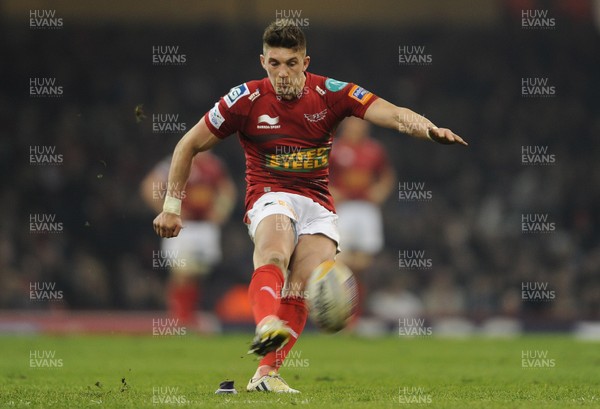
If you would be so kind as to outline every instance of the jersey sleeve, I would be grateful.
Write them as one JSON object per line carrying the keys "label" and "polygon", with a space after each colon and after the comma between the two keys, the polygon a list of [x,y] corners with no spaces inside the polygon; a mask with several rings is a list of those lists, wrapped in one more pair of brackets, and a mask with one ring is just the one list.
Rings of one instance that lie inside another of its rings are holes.
{"label": "jersey sleeve", "polygon": [[342,82],[328,78],[325,82],[325,86],[329,92],[328,93],[330,107],[339,115],[342,117],[355,116],[362,119],[369,106],[378,98],[375,94],[356,84]]}
{"label": "jersey sleeve", "polygon": [[224,138],[240,130],[243,125],[247,114],[248,100],[248,96],[250,92],[249,84],[245,83],[233,88],[215,104],[213,108],[207,112],[204,116],[205,121],[210,131],[216,136],[220,138]]}

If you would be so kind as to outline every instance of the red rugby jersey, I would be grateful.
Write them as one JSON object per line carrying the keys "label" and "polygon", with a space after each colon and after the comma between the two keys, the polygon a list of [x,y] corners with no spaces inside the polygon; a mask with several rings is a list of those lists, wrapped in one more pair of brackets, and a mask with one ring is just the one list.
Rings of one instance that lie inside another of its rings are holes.
{"label": "red rugby jersey", "polygon": [[204,117],[210,131],[220,139],[237,132],[245,153],[246,163],[246,197],[245,206],[248,211],[257,199],[266,192],[276,191],[294,193],[307,197],[334,212],[333,200],[328,188],[329,176],[329,154],[332,146],[333,132],[341,120],[349,116],[363,117],[367,109],[378,97],[357,85],[305,72],[307,82],[300,98],[289,101],[278,98],[268,78],[247,82],[231,89]]}

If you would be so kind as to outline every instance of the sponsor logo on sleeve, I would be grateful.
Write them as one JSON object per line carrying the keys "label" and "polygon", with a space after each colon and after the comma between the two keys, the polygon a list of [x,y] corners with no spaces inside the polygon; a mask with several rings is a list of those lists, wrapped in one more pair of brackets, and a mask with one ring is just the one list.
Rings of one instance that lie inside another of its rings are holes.
{"label": "sponsor logo on sleeve", "polygon": [[209,120],[212,125],[216,128],[219,129],[222,124],[223,124],[225,120],[220,111],[217,102],[214,107],[209,111]]}
{"label": "sponsor logo on sleeve", "polygon": [[231,89],[230,92],[223,98],[226,104],[230,109],[241,97],[250,93],[248,88],[245,83]]}
{"label": "sponsor logo on sleeve", "polygon": [[348,94],[348,96],[349,96],[364,105],[370,100],[373,95],[372,93],[357,85],[354,85],[350,90]]}
{"label": "sponsor logo on sleeve", "polygon": [[249,100],[253,102],[254,100],[260,96],[260,91],[257,87],[256,91],[251,94],[248,98]]}
{"label": "sponsor logo on sleeve", "polygon": [[330,91],[335,92],[339,91],[348,85],[348,84],[349,83],[340,81],[330,78],[328,78],[325,82],[325,87]]}

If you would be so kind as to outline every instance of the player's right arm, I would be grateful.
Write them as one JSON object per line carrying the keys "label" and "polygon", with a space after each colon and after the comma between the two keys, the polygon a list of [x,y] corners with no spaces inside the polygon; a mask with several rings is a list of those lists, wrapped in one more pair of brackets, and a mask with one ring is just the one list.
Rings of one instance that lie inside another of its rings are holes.
{"label": "player's right arm", "polygon": [[173,154],[169,172],[167,191],[163,207],[163,211],[154,219],[153,226],[156,233],[161,237],[165,238],[176,237],[179,233],[182,227],[182,222],[180,214],[181,200],[183,197],[183,192],[189,176],[193,158],[198,153],[208,150],[221,140],[211,132],[207,126],[205,121],[205,117],[202,117],[199,122],[184,135],[177,144]]}
{"label": "player's right arm", "polygon": [[443,144],[460,144],[465,146],[469,145],[462,138],[447,128],[439,128],[433,124],[430,120],[406,108],[399,107],[381,98],[377,98],[369,107],[364,114],[364,119],[378,126],[406,133],[412,136],[427,140],[431,140]]}

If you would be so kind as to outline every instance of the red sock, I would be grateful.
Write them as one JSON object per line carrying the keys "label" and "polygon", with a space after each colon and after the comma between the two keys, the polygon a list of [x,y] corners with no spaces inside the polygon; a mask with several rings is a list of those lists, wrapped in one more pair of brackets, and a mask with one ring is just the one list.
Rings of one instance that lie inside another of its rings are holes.
{"label": "red sock", "polygon": [[280,306],[281,291],[284,283],[284,278],[280,268],[272,264],[259,267],[255,270],[252,276],[248,291],[248,295],[253,314],[256,325],[265,317],[269,315],[276,315]]}
{"label": "red sock", "polygon": [[182,324],[189,323],[193,318],[199,299],[199,292],[197,283],[193,282],[194,283],[176,284],[170,284],[168,290],[168,309],[171,316],[178,319],[180,325]]}
{"label": "red sock", "polygon": [[280,350],[269,353],[261,359],[259,366],[266,365],[272,366],[277,368],[281,367],[285,358],[296,342],[303,330],[307,321],[308,311],[303,298],[299,297],[287,297],[281,300],[281,304],[277,314],[281,320],[286,321],[288,326],[293,330],[291,338],[285,346]]}

